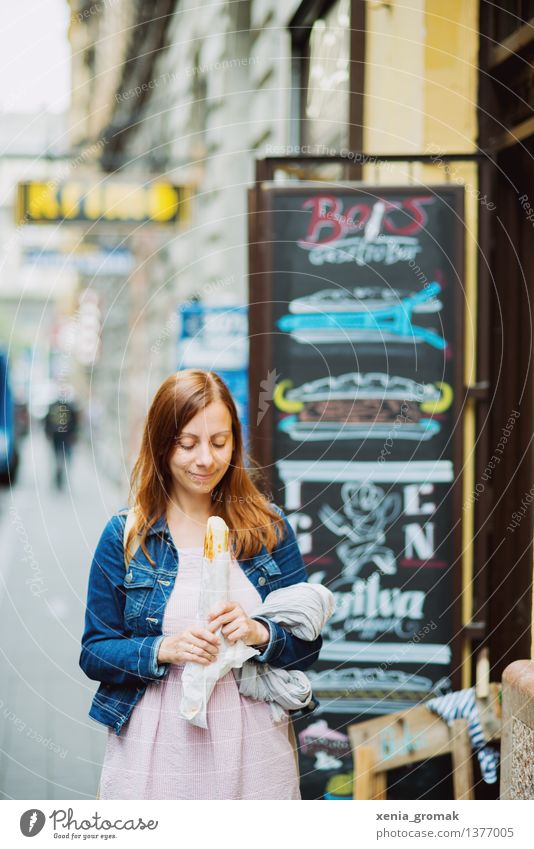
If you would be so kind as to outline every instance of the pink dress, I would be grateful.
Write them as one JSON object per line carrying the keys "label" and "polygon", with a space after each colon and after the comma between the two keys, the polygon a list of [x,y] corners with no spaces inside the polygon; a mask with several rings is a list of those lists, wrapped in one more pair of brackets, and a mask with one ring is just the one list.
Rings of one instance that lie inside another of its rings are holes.
{"label": "pink dress", "polygon": [[[183,666],[171,665],[168,674],[158,683],[150,683],[119,735],[109,729],[100,787],[100,799],[137,800],[145,799],[164,800],[291,800],[300,799],[299,782],[293,745],[290,741],[288,720],[273,723],[269,704],[241,696],[232,671],[217,682],[208,705],[208,730],[193,726],[179,715],[182,686],[181,679]],[[176,582],[165,609],[162,634],[175,634],[198,624],[197,613],[199,599],[202,549],[179,549],[179,567]],[[262,602],[258,593],[234,559],[230,572],[230,599],[240,603],[246,612],[252,612]]]}

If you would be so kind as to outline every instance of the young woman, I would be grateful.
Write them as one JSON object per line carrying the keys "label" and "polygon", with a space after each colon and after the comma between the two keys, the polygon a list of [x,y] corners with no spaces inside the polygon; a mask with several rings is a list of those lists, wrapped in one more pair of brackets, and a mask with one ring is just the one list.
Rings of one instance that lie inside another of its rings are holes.
{"label": "young woman", "polygon": [[[272,620],[250,615],[272,590],[308,580],[292,528],[280,509],[269,503],[256,487],[246,469],[240,423],[232,397],[220,377],[214,373],[187,369],[169,377],[157,392],[147,416],[141,448],[132,476],[133,525],[124,541],[126,511],[111,517],[100,539],[91,567],[80,665],[89,678],[101,682],[89,715],[109,727],[99,798],[114,799],[299,799],[298,774],[288,720],[274,724],[268,704],[241,696],[232,671],[218,681],[208,704],[208,730],[193,726],[179,716],[182,668],[188,662],[209,665],[218,654],[221,633],[230,641],[242,640],[260,651],[252,660],[288,669],[306,669],[317,660],[322,638],[309,642],[298,638]],[[233,557],[230,578],[230,602],[212,613],[207,624],[197,620],[205,527],[209,515],[220,515],[230,528]]]}

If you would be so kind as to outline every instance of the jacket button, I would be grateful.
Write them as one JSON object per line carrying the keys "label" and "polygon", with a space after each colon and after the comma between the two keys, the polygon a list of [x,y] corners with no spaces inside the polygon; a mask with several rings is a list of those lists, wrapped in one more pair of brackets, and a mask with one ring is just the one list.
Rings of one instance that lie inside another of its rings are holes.
{"label": "jacket button", "polygon": [[126,574],[125,579],[126,582],[129,583],[133,580],[133,576],[131,572],[130,572]]}
{"label": "jacket button", "polygon": [[262,576],[258,578],[258,585],[263,587],[266,583],[266,578]]}

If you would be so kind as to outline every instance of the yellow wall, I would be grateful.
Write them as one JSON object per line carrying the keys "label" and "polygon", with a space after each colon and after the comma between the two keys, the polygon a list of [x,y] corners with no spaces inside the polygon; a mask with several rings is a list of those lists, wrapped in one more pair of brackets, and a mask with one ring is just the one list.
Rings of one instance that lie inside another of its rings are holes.
{"label": "yellow wall", "polygon": [[[398,153],[470,153],[476,151],[477,121],[478,3],[472,0],[412,0],[386,3],[370,0],[367,4],[363,150],[369,154]],[[428,185],[446,183],[465,186],[465,341],[464,378],[466,385],[476,382],[476,325],[477,235],[479,202],[476,164],[468,163],[438,163],[426,166],[404,163],[365,166],[364,179],[370,183],[409,185],[413,183]],[[463,512],[462,580],[463,590],[461,602],[463,623],[471,622],[473,598],[472,588],[473,560],[472,544],[474,525],[474,504]],[[464,503],[472,503],[468,497],[475,485],[474,466],[475,422],[474,407],[471,401],[464,410],[463,422],[465,446],[463,474]],[[463,647],[462,668],[462,686],[471,684],[471,646],[466,642]]]}
{"label": "yellow wall", "polygon": [[422,83],[424,72],[424,0],[413,0],[409,3],[393,3],[389,9],[386,4],[368,2],[366,5],[365,88],[364,107],[364,150],[374,153],[420,152],[422,148],[424,127],[424,87]]}
{"label": "yellow wall", "polygon": [[477,125],[476,107],[477,102],[478,50],[478,2],[474,0],[432,0],[426,4],[425,24],[426,34],[425,44],[424,129],[425,144],[434,143],[447,152],[472,152],[476,150]]}
{"label": "yellow wall", "polygon": [[449,152],[473,152],[476,148],[477,123],[476,117],[478,44],[478,3],[473,0],[414,0],[402,2],[367,2],[365,65],[364,134],[364,150],[375,153],[419,153],[432,144]]}

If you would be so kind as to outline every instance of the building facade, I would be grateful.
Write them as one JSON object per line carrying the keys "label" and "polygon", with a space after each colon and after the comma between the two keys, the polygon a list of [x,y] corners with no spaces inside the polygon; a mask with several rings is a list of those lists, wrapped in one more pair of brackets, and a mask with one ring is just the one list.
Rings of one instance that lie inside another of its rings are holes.
{"label": "building facade", "polygon": [[[526,21],[534,16],[531,2],[516,3],[515,11],[491,12],[487,3],[431,0],[407,3],[307,0],[195,3],[158,0],[149,19],[144,3],[127,4],[131,33],[126,42],[123,29],[109,36],[108,19],[120,12],[103,7],[73,26],[73,46],[97,59],[93,28],[98,26],[98,38],[116,44],[119,61],[108,79],[105,106],[90,98],[75,106],[81,113],[102,116],[97,124],[84,123],[84,144],[105,136],[100,168],[145,180],[156,174],[192,190],[189,226],[157,238],[139,235],[140,272],[124,284],[130,314],[144,313],[142,321],[128,320],[129,333],[136,327],[134,365],[147,358],[154,383],[176,366],[175,312],[179,305],[190,300],[236,306],[262,296],[249,267],[249,189],[258,175],[274,181],[357,181],[374,186],[453,185],[464,189],[464,339],[462,428],[463,442],[461,579],[456,603],[461,609],[460,645],[462,686],[473,683],[477,649],[488,646],[493,677],[498,678],[509,661],[530,655],[532,638],[532,401],[531,332],[533,269],[529,248],[533,213],[531,88],[524,64],[533,47]],[[257,162],[272,156],[295,158],[257,171]],[[125,340],[114,334],[116,347],[101,364],[107,370]],[[331,154],[341,154],[344,162],[326,162]],[[304,162],[310,156],[326,157],[323,161]],[[101,71],[96,63],[91,72],[97,79]]]}

